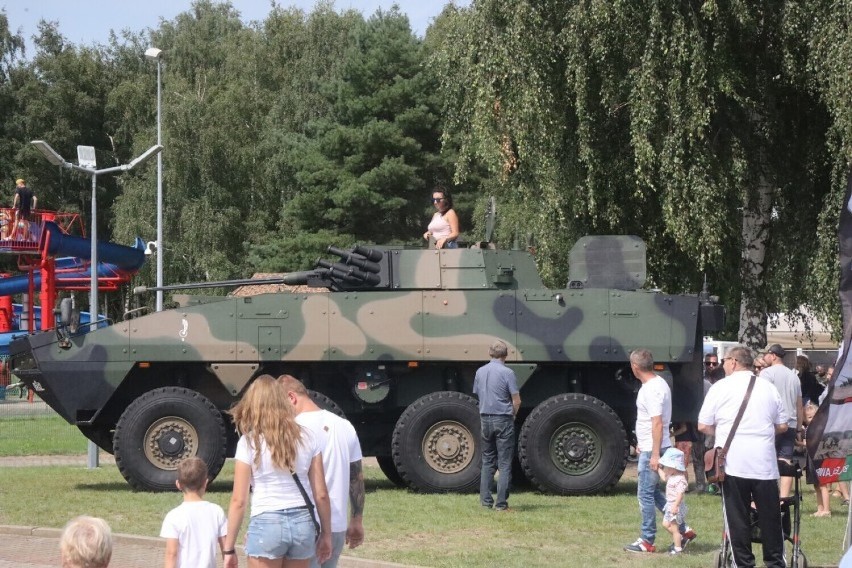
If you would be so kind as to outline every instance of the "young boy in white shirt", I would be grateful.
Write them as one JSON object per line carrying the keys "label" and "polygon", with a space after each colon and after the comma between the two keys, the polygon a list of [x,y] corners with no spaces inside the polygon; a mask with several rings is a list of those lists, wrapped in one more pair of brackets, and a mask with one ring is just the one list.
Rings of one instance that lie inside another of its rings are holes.
{"label": "young boy in white shirt", "polygon": [[217,568],[217,546],[225,554],[233,554],[234,551],[224,551],[224,539],[227,534],[227,519],[222,508],[203,499],[209,481],[207,467],[204,461],[196,457],[190,457],[178,464],[176,486],[183,494],[183,503],[168,513],[165,517],[159,537],[166,538],[165,568]]}

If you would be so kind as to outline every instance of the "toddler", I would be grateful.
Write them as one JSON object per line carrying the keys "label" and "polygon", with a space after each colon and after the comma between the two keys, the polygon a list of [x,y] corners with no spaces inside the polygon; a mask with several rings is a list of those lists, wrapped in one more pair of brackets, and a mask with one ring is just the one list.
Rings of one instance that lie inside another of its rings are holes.
{"label": "toddler", "polygon": [[660,470],[660,476],[666,483],[666,504],[664,508],[663,526],[672,534],[673,543],[669,550],[670,554],[676,555],[683,552],[682,536],[678,528],[686,523],[687,507],[684,501],[684,496],[688,486],[683,452],[670,446],[659,460]]}

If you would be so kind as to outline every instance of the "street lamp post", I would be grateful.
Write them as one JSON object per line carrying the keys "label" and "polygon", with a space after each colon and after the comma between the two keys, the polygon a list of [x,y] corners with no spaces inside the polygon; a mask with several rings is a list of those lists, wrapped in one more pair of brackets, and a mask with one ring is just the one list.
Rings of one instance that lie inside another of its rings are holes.
{"label": "street lamp post", "polygon": [[[157,230],[156,249],[157,253],[156,264],[156,286],[160,289],[163,285],[163,250],[162,246],[163,236],[163,198],[162,175],[163,169],[161,152],[157,156]],[[157,64],[157,144],[162,146],[161,130],[162,104],[162,84],[161,80],[162,50],[152,47],[146,50],[145,57],[150,60],[155,60]],[[156,293],[156,311],[163,311],[163,291],[158,289]]]}
{"label": "street lamp post", "polygon": [[[98,260],[97,247],[97,205],[96,196],[98,175],[129,171],[148,160],[155,154],[159,155],[163,147],[158,144],[151,147],[145,152],[127,164],[98,170],[96,164],[94,148],[86,146],[78,146],[78,165],[65,161],[47,142],[40,140],[31,142],[44,156],[53,165],[90,174],[92,179],[91,228],[91,239],[90,320],[90,328],[98,325],[98,292],[97,269]],[[97,446],[89,440],[87,465],[91,469],[98,467],[98,455]]]}
{"label": "street lamp post", "polygon": [[145,152],[127,164],[98,170],[94,158],[94,148],[82,146],[77,148],[80,156],[87,155],[91,158],[86,163],[78,165],[65,161],[46,141],[38,140],[32,142],[51,164],[86,173],[92,176],[91,219],[91,252],[90,311],[90,325],[97,327],[98,317],[98,304],[97,265],[98,261],[97,246],[98,242],[97,229],[97,177],[104,174],[129,171],[161,152],[162,148],[159,144],[153,146]]}

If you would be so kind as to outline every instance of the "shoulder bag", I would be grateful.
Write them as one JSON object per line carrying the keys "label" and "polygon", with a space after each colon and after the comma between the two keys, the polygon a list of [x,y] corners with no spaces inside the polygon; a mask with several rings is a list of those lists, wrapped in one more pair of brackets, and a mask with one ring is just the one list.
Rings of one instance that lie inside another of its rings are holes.
{"label": "shoulder bag", "polygon": [[704,455],[704,463],[706,479],[708,483],[721,483],[725,478],[725,468],[726,456],[735,433],[744,413],[756,381],[757,377],[753,374],[743,400],[726,441],[724,447],[717,447],[707,450]]}
{"label": "shoulder bag", "polygon": [[316,536],[319,537],[320,533],[320,525],[316,517],[314,504],[309,497],[300,479],[295,471],[291,471],[293,478],[301,493],[308,509],[313,523],[315,527]]}

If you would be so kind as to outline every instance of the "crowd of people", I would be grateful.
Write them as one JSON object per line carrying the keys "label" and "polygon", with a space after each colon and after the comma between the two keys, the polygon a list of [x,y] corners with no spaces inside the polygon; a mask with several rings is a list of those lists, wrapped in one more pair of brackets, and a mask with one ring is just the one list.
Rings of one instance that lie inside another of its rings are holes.
{"label": "crowd of people", "polygon": [[[663,525],[672,535],[671,554],[679,554],[696,536],[696,532],[686,525],[689,456],[695,461],[695,492],[721,493],[725,526],[735,566],[755,566],[752,548],[752,521],[756,517],[760,532],[764,564],[770,568],[785,566],[781,503],[790,497],[798,460],[803,460],[806,429],[825,393],[825,388],[833,372],[831,367],[819,364],[813,374],[807,356],[797,356],[794,370],[784,364],[786,349],[775,343],[755,357],[750,349],[740,346],[729,349],[721,359],[715,352],[705,355],[704,396],[696,423],[671,423],[671,391],[665,380],[654,372],[652,355],[648,350],[638,349],[630,355],[631,370],[641,384],[636,401],[637,494],[641,518],[640,538],[623,549],[637,553],[656,552],[656,512],[663,512]],[[703,454],[706,448],[725,448],[725,476],[720,483],[706,485]],[[818,508],[815,517],[830,517],[830,488],[820,486],[812,464],[806,462],[807,481],[815,485]],[[660,477],[666,480],[665,493],[660,489]],[[849,504],[848,495],[843,495],[845,505]]]}
{"label": "crowd of people", "polygon": [[[692,492],[721,492],[725,527],[736,566],[755,566],[751,537],[752,511],[757,510],[764,562],[769,568],[786,566],[780,502],[790,493],[794,470],[790,467],[804,447],[805,432],[834,369],[819,364],[812,374],[807,358],[797,358],[795,372],[784,365],[785,349],[774,344],[756,357],[742,345],[729,349],[721,359],[714,353],[705,356],[704,397],[696,423],[672,422],[672,393],[666,380],[656,373],[652,352],[639,348],[629,355],[631,371],[641,384],[636,399],[637,494],[641,519],[640,537],[623,549],[637,553],[656,552],[657,510],[662,513],[662,526],[672,535],[668,553],[679,556],[698,535],[687,523],[690,461],[694,463],[695,481]],[[315,405],[303,383],[291,375],[257,377],[230,412],[240,437],[236,448],[233,490],[227,514],[217,505],[203,500],[209,479],[206,464],[200,458],[188,458],[179,464],[176,484],[184,502],[166,515],[159,535],[166,540],[165,567],[215,567],[218,553],[223,555],[225,568],[237,567],[236,544],[247,507],[250,513],[244,544],[250,567],[335,568],[344,547],[355,548],[363,543],[364,482],[360,444],[352,423]],[[473,387],[480,411],[482,449],[480,503],[485,508],[507,512],[515,443],[514,421],[521,403],[516,375],[505,363],[509,351],[505,342],[497,340],[489,348],[490,361],[476,371]],[[60,545],[63,567],[108,567],[112,549],[110,529],[102,519],[80,516],[67,524]],[[706,484],[703,456],[704,448],[726,448],[725,478],[715,486]],[[808,483],[814,483],[818,507],[815,517],[830,516],[830,488],[821,487],[811,464],[806,465]]]}
{"label": "crowd of people", "polygon": [[[301,381],[292,376],[283,375],[277,379],[263,374],[249,386],[241,400],[230,411],[240,437],[237,445],[232,496],[227,514],[219,505],[204,500],[209,478],[206,463],[198,457],[187,458],[178,464],[176,485],[184,501],[166,514],[160,534],[166,541],[164,567],[169,568],[216,568],[218,555],[222,554],[224,568],[238,567],[236,544],[245,513],[249,508],[249,520],[243,544],[250,568],[335,568],[344,547],[356,548],[364,541],[363,517],[365,494],[360,444],[351,422],[315,405]],[[79,517],[70,522],[61,537],[60,548],[63,568],[106,568],[112,553],[111,532],[103,519]]]}

